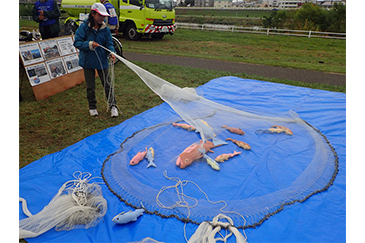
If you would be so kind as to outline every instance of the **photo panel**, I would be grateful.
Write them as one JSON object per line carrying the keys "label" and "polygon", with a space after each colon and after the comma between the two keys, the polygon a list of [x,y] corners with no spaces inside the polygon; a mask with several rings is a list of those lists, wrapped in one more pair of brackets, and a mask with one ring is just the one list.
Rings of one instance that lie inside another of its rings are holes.
{"label": "photo panel", "polygon": [[24,66],[27,66],[36,63],[44,61],[44,59],[41,53],[40,47],[39,47],[38,43],[31,43],[29,44],[19,45],[19,49],[20,55],[24,64]]}
{"label": "photo panel", "polygon": [[83,67],[79,66],[79,58],[77,54],[72,54],[74,55],[71,55],[63,57],[64,61],[65,65],[66,63],[67,72],[70,73],[83,69],[81,68]]}
{"label": "photo panel", "polygon": [[25,67],[26,72],[31,85],[31,86],[35,86],[49,81],[51,80],[47,69],[45,63],[42,62],[42,63],[29,66]]}
{"label": "photo panel", "polygon": [[61,56],[59,48],[56,39],[50,39],[52,40],[48,40],[40,42],[39,42],[41,49],[43,55],[45,60],[48,60],[59,57]]}
{"label": "photo panel", "polygon": [[67,74],[66,67],[64,63],[62,58],[58,58],[52,60],[46,61],[46,64],[50,74],[51,79],[53,79],[64,75]]}

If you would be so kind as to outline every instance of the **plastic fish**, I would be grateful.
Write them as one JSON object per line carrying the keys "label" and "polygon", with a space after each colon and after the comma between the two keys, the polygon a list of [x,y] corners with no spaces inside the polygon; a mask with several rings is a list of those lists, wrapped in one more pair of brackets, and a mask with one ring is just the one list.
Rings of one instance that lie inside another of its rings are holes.
{"label": "plastic fish", "polygon": [[226,154],[222,154],[216,157],[215,160],[215,161],[219,162],[223,162],[236,155],[240,154],[242,152],[238,152],[234,151],[234,153]]}
{"label": "plastic fish", "polygon": [[[201,141],[199,145],[195,143],[186,148],[179,156],[176,161],[176,165],[183,169],[190,165],[196,160],[202,157],[203,157],[203,153],[198,150],[201,149],[202,141]],[[214,152],[211,149],[220,145],[215,146],[212,142],[208,141],[206,141],[203,145],[203,149],[208,152]]]}
{"label": "plastic fish", "polygon": [[256,132],[256,133],[260,132],[271,133],[276,133],[278,134],[283,132],[288,135],[293,135],[293,132],[288,128],[283,126],[277,125],[272,125],[274,126],[270,126],[272,127],[268,129],[261,129],[257,131]]}
{"label": "plastic fish", "polygon": [[139,216],[144,215],[142,214],[146,211],[143,209],[137,209],[134,211],[130,211],[125,213],[123,212],[115,216],[112,220],[114,222],[118,224],[125,224],[134,221],[136,221]]}
{"label": "plastic fish", "polygon": [[207,164],[211,166],[212,169],[217,170],[219,171],[220,169],[220,167],[218,163],[207,155],[205,153],[204,148],[203,151],[199,150],[202,152],[203,152],[203,157],[207,160]]}
{"label": "plastic fish", "polygon": [[231,141],[237,145],[238,146],[246,150],[250,150],[251,148],[251,146],[244,142],[232,139],[233,138],[227,138],[226,141],[230,140]]}
{"label": "plastic fish", "polygon": [[208,140],[212,139],[214,146],[222,145],[224,144],[228,144],[228,143],[215,137],[216,136],[213,131],[212,127],[210,127],[206,121],[202,120],[197,120],[196,122],[198,123],[199,127],[196,132],[202,132],[205,136],[207,140]]}
{"label": "plastic fish", "polygon": [[180,127],[189,131],[193,131],[197,129],[193,126],[186,124],[172,123],[173,127],[174,126]]}
{"label": "plastic fish", "polygon": [[142,152],[138,152],[132,159],[130,162],[130,165],[135,165],[139,163],[139,162],[145,158],[147,151],[147,147],[146,150]]}
{"label": "plastic fish", "polygon": [[157,167],[155,163],[154,162],[154,151],[152,147],[151,146],[148,150],[146,155],[145,156],[145,157],[148,161],[149,162],[147,166],[147,168],[152,167],[150,166]]}
{"label": "plastic fish", "polygon": [[289,128],[282,126],[278,125],[274,125],[268,130],[272,130],[270,131],[280,133],[282,132],[286,132],[284,133],[288,135],[293,135],[293,133]]}
{"label": "plastic fish", "polygon": [[221,127],[224,128],[233,133],[241,135],[244,135],[245,133],[241,128],[227,127],[229,126],[225,125]]}

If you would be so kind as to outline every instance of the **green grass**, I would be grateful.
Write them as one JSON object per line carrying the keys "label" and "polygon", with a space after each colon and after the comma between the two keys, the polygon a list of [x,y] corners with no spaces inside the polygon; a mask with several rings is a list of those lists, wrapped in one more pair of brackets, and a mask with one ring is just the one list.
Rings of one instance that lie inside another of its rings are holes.
{"label": "green grass", "polygon": [[163,55],[192,57],[197,58],[249,63],[276,66],[320,71],[338,73],[346,73],[346,40],[341,40],[284,36],[276,36],[261,34],[235,33],[218,31],[207,31],[183,29],[179,28],[173,36],[166,35],[163,40],[153,40],[145,38],[138,42],[121,39],[124,51]]}

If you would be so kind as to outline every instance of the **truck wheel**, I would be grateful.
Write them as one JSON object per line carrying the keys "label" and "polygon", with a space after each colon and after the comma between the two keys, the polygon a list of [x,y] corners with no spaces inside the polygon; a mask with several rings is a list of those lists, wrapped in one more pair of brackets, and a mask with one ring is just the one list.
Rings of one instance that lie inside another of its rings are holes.
{"label": "truck wheel", "polygon": [[127,26],[126,31],[126,35],[127,39],[133,40],[136,41],[140,39],[142,35],[139,33],[138,33],[136,28],[134,24],[131,24]]}

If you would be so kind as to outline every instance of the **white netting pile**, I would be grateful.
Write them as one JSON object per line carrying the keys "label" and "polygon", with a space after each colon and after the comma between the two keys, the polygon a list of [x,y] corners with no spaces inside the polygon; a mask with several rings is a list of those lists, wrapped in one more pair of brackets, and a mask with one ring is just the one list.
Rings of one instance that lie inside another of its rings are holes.
{"label": "white netting pile", "polygon": [[89,228],[98,224],[100,219],[104,216],[107,210],[107,201],[103,198],[101,188],[96,182],[92,183],[89,183],[92,178],[90,173],[75,172],[74,174],[75,180],[71,180],[64,183],[57,193],[53,198],[48,205],[44,207],[42,211],[35,215],[32,215],[27,208],[25,200],[20,198],[23,204],[23,211],[29,217],[19,221],[19,238],[33,238],[55,227],[56,231],[69,230],[76,228]]}

